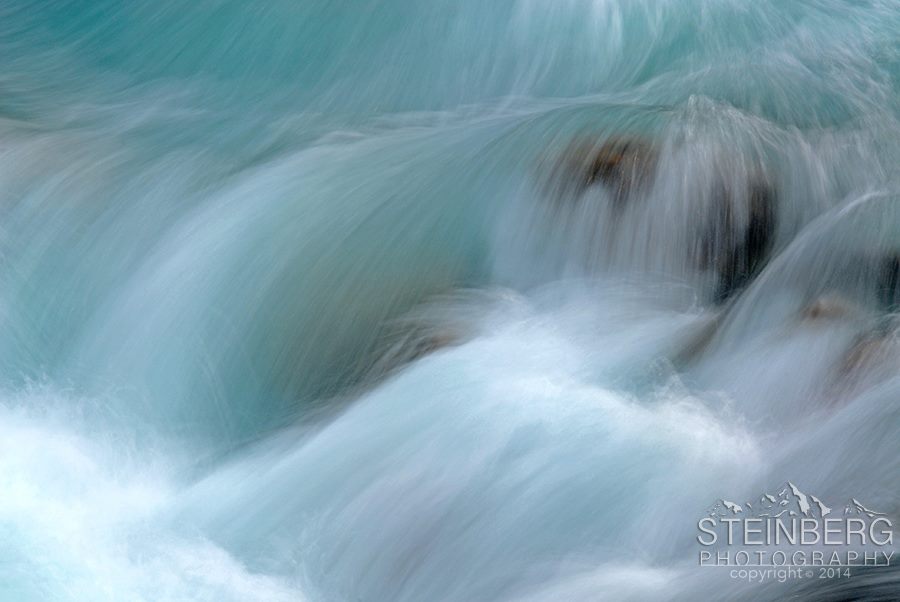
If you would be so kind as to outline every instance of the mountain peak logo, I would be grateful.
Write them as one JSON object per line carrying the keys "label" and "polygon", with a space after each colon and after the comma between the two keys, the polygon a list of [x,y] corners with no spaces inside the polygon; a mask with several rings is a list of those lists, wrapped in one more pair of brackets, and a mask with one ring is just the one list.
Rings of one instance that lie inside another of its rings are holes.
{"label": "mountain peak logo", "polygon": [[[805,518],[824,518],[833,514],[834,510],[815,495],[806,493],[789,480],[773,491],[764,493],[754,500],[740,503],[720,498],[707,512],[707,516],[715,518],[739,517],[746,518],[788,518],[792,517]],[[844,515],[863,516],[871,518],[878,516],[886,516],[886,514],[874,511],[864,506],[854,497],[844,505]]]}
{"label": "mountain peak logo", "polygon": [[877,512],[869,509],[863,505],[857,500],[855,498],[851,498],[851,502],[844,508],[844,515],[865,516],[871,518],[886,516],[886,513]]}

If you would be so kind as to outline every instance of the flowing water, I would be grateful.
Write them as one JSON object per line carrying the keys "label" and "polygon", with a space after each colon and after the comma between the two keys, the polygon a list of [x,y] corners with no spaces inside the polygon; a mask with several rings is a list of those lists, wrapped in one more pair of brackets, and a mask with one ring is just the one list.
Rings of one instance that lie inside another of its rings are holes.
{"label": "flowing water", "polygon": [[[900,7],[895,0],[517,0],[229,1],[10,0],[0,4],[0,596],[4,600],[172,600],[445,601],[897,599],[900,576],[895,570],[862,570],[848,582],[743,584],[697,562],[697,520],[719,497],[747,499],[788,480],[827,499],[858,498],[895,518],[900,512],[900,340],[894,318],[900,236]],[[725,223],[739,230],[752,216],[747,184],[762,178],[774,201],[768,260],[751,281],[723,294],[709,255],[721,254],[726,236],[705,227],[725,192],[737,208]],[[604,185],[575,186],[579,147],[622,136],[651,142],[654,168],[623,206]]]}

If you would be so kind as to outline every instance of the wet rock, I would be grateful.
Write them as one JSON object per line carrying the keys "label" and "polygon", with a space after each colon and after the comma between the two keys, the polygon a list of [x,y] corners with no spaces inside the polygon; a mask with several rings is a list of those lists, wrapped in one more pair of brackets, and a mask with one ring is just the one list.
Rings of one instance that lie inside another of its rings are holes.
{"label": "wet rock", "polygon": [[875,383],[885,378],[889,378],[896,374],[900,366],[898,359],[900,352],[900,322],[895,315],[883,315],[874,326],[866,330],[856,338],[844,355],[836,374],[837,386],[848,390]]}
{"label": "wet rock", "polygon": [[[701,192],[711,196],[707,214],[694,218],[699,243],[691,260],[703,270],[711,270],[717,275],[713,299],[718,304],[722,304],[756,277],[770,258],[777,228],[777,198],[774,185],[760,166],[755,166],[744,176],[720,174],[718,182],[710,184],[711,189],[702,191],[705,182],[698,182]],[[564,151],[550,180],[550,196],[557,199],[578,198],[590,187],[602,186],[608,193],[613,210],[618,213],[624,210],[635,197],[648,192],[654,181],[659,161],[658,145],[639,136],[621,135],[598,141],[583,139],[575,141]],[[900,281],[900,261],[895,275]]]}
{"label": "wet rock", "polygon": [[810,322],[828,321],[844,319],[855,317],[859,314],[860,310],[857,306],[848,300],[837,295],[827,295],[815,300],[815,301],[801,310],[800,314],[803,321]]}
{"label": "wet rock", "polygon": [[688,327],[683,330],[679,338],[679,346],[671,355],[671,360],[676,369],[682,369],[702,357],[713,341],[724,319],[727,310],[710,311]]}
{"label": "wet rock", "polygon": [[[705,235],[702,245],[701,267],[712,267],[717,275],[717,283],[713,298],[716,303],[722,303],[746,286],[762,269],[768,261],[773,247],[777,223],[777,201],[774,189],[765,176],[757,174],[744,183],[722,183],[714,201],[715,206],[713,223]],[[746,189],[740,190],[743,185]]]}
{"label": "wet rock", "polygon": [[854,343],[845,357],[841,367],[841,375],[847,375],[853,373],[858,373],[869,367],[883,355],[886,341],[884,337],[869,335],[861,338]]}
{"label": "wet rock", "polygon": [[375,382],[427,356],[448,348],[458,346],[469,340],[471,334],[463,323],[440,320],[434,321],[426,319],[419,320],[419,315],[396,322],[396,330],[385,335],[379,359],[370,370],[367,380]]}
{"label": "wet rock", "polygon": [[445,348],[458,345],[463,342],[463,337],[458,333],[447,331],[443,332],[436,332],[408,337],[403,343],[398,346],[393,358],[397,366],[412,363],[419,359]]}
{"label": "wet rock", "polygon": [[877,294],[880,307],[884,310],[890,312],[896,312],[900,307],[900,254],[896,253],[889,253],[880,259],[878,269]]}
{"label": "wet rock", "polygon": [[657,161],[657,152],[654,146],[647,141],[640,138],[628,136],[611,137],[602,142],[579,141],[573,144],[565,151],[562,162],[563,168],[563,176],[578,195],[589,187],[596,185],[603,185],[610,194],[615,208],[621,209],[630,195],[651,182]]}

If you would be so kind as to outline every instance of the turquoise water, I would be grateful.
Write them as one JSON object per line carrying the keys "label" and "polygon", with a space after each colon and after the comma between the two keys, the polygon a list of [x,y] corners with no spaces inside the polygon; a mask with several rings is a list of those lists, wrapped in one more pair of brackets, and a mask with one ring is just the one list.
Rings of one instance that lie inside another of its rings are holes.
{"label": "turquoise water", "polygon": [[[50,1],[0,4],[0,542],[0,600],[606,600],[842,598],[844,583],[797,590],[790,584],[740,584],[696,565],[696,520],[718,497],[750,497],[788,480],[832,498],[859,497],[895,517],[900,510],[900,364],[882,266],[900,251],[900,5],[886,1],[617,0],[150,2]],[[716,304],[716,272],[701,263],[704,226],[724,190],[731,191],[740,228],[747,181],[763,177],[778,207],[768,261],[747,288]],[[652,141],[656,167],[640,199],[617,213],[602,186],[575,193],[562,158],[577,141],[602,141],[616,135]],[[897,572],[855,578],[870,599],[897,597]]]}

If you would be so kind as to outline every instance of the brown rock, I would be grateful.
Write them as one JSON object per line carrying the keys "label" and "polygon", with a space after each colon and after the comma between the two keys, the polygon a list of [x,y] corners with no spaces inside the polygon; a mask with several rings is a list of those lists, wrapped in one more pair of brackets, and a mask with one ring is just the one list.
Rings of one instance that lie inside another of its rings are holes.
{"label": "brown rock", "polygon": [[611,138],[599,143],[582,140],[574,143],[564,152],[562,163],[563,167],[563,175],[579,193],[594,185],[606,186],[610,193],[616,208],[621,208],[630,194],[651,180],[657,161],[657,150],[648,142],[637,137],[621,136]]}

